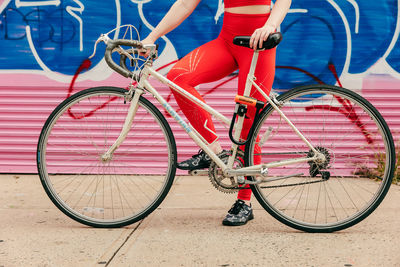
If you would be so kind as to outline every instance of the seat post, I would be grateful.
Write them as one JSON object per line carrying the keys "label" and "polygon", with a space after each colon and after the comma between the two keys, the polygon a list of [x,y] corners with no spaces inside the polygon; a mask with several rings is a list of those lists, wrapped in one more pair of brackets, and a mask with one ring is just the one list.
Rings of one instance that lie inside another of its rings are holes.
{"label": "seat post", "polygon": [[254,72],[255,74],[255,69],[257,64],[259,52],[259,50],[255,50],[253,54],[253,55],[250,68],[248,74],[244,91],[243,96],[249,96],[251,91],[252,84],[251,81],[255,79]]}

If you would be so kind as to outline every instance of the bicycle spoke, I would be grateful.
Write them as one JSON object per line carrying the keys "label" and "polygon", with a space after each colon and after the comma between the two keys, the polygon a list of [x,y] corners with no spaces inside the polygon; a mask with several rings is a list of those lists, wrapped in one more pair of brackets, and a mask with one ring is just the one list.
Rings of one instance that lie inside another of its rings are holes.
{"label": "bicycle spoke", "polygon": [[[325,156],[327,163],[305,162],[268,169],[270,177],[280,177],[296,173],[303,173],[303,177],[293,177],[254,186],[254,193],[262,206],[282,222],[292,227],[306,231],[327,232],[343,229],[352,225],[364,214],[369,214],[375,209],[386,193],[391,181],[394,165],[393,141],[385,123],[373,107],[359,96],[348,90],[326,85],[307,86],[288,91],[278,98],[283,104],[280,108],[317,151]],[[246,150],[249,167],[253,165],[254,151],[257,135],[264,136],[272,126],[272,131],[257,156],[261,157],[263,163],[275,162],[313,154],[309,149],[275,110],[266,108],[257,126],[250,145]],[[383,179],[370,179],[377,177],[378,165],[385,169],[379,175]],[[323,174],[328,178],[324,181]],[[367,170],[373,170],[370,175]],[[383,152],[383,156],[376,157]]]}
{"label": "bicycle spoke", "polygon": [[100,87],[83,91],[74,95],[59,107],[50,117],[43,133],[45,137],[40,139],[39,146],[44,153],[40,175],[49,196],[63,211],[78,221],[92,226],[113,227],[126,225],[141,219],[157,207],[165,196],[172,184],[175,172],[174,163],[176,159],[175,145],[171,131],[161,113],[147,100],[141,99],[131,128],[126,137],[109,159],[103,159],[102,156],[119,137],[130,103],[125,104],[125,89]]}

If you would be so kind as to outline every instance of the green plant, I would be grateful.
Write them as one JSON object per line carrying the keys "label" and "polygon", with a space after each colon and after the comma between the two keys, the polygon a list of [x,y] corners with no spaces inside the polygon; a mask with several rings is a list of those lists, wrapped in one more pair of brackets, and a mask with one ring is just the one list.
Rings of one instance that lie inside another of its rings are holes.
{"label": "green plant", "polygon": [[[385,164],[384,162],[386,157],[385,153],[378,149],[374,156],[374,167],[367,166],[369,165],[358,162],[359,163],[355,164],[357,168],[354,174],[366,177],[367,178],[379,180],[382,176],[385,168]],[[393,184],[400,185],[400,152],[399,148],[400,144],[400,138],[395,144],[396,149],[395,156],[396,161],[394,174],[392,182]]]}
{"label": "green plant", "polygon": [[399,138],[399,142],[396,143],[396,159],[395,170],[393,179],[393,183],[398,184],[400,184],[400,164],[399,166],[400,158],[400,152],[399,148],[400,144],[400,140]]}

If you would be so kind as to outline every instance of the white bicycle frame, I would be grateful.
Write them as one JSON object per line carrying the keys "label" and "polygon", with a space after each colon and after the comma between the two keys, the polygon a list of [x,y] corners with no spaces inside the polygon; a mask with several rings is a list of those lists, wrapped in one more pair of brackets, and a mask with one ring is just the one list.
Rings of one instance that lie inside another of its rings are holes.
{"label": "white bicycle frame", "polygon": [[[255,82],[256,78],[254,74],[258,58],[259,51],[254,51],[251,66],[248,75],[243,96],[249,96],[252,85],[260,92],[267,101],[280,115],[314,153],[314,157],[303,157],[272,162],[236,169],[232,169],[238,146],[233,143],[231,148],[233,153],[229,158],[227,165],[209,148],[207,143],[201,136],[192,126],[185,122],[182,118],[157,91],[148,80],[149,76],[154,77],[162,83],[167,85],[174,90],[202,108],[224,123],[230,125],[231,121],[223,115],[205,103],[201,101],[153,69],[150,64],[146,64],[141,71],[141,76],[138,85],[134,90],[134,93],[123,128],[120,135],[115,142],[103,156],[103,160],[109,160],[113,153],[125,139],[132,125],[138,106],[139,97],[144,93],[144,89],[150,93],[181,126],[193,140],[221,169],[226,176],[248,176],[257,175],[266,176],[268,173],[268,168],[283,166],[302,162],[317,161],[324,160],[324,155],[318,152],[312,145],[278,107],[279,104],[274,95],[270,98]],[[239,140],[243,125],[244,116],[239,116],[235,126],[234,139]],[[261,140],[265,140],[264,136]]]}

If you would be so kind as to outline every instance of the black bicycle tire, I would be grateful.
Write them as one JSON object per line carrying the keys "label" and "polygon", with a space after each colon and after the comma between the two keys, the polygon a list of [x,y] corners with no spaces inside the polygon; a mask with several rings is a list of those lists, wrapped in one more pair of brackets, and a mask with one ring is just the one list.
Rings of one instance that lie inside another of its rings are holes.
{"label": "black bicycle tire", "polygon": [[[382,116],[372,104],[364,98],[351,90],[331,85],[307,85],[294,88],[278,96],[276,100],[282,101],[294,95],[310,91],[310,92],[323,89],[328,91],[339,92],[354,98],[361,103],[373,114],[380,125],[389,147],[389,159],[390,167],[383,185],[379,193],[371,205],[360,214],[350,220],[337,225],[329,225],[325,227],[316,227],[297,223],[282,215],[267,203],[265,201],[259,189],[258,185],[251,185],[252,192],[260,204],[269,214],[282,223],[295,229],[307,232],[320,233],[330,233],[348,228],[360,222],[370,215],[380,204],[385,197],[390,187],[393,177],[395,169],[395,148],[392,135],[386,122]],[[257,130],[254,132],[250,142],[245,149],[245,160],[246,166],[251,165],[250,159],[252,155],[251,149],[258,133]],[[271,105],[267,105],[261,113],[259,122],[256,128],[257,129],[264,120],[264,117],[269,115],[273,109]],[[254,179],[254,177],[250,177],[250,179]]]}
{"label": "black bicycle tire", "polygon": [[157,119],[162,127],[164,128],[169,145],[171,149],[170,153],[172,160],[164,187],[155,201],[149,206],[135,216],[119,222],[113,223],[100,223],[77,215],[71,212],[59,202],[50,188],[47,183],[41,164],[46,164],[41,161],[42,153],[43,143],[49,130],[48,127],[52,122],[54,117],[70,103],[81,97],[96,94],[103,92],[116,93],[124,96],[127,91],[126,89],[115,87],[109,87],[95,87],[86,89],[72,95],[57,106],[47,119],[43,127],[38,140],[36,159],[38,172],[41,183],[46,193],[56,207],[66,215],[76,221],[89,226],[99,228],[117,228],[132,224],[145,218],[157,208],[166,197],[173,183],[176,171],[177,153],[175,139],[172,131],[167,121],[160,111],[149,101],[142,96],[140,96],[139,102],[151,110],[155,116],[154,119]]}

